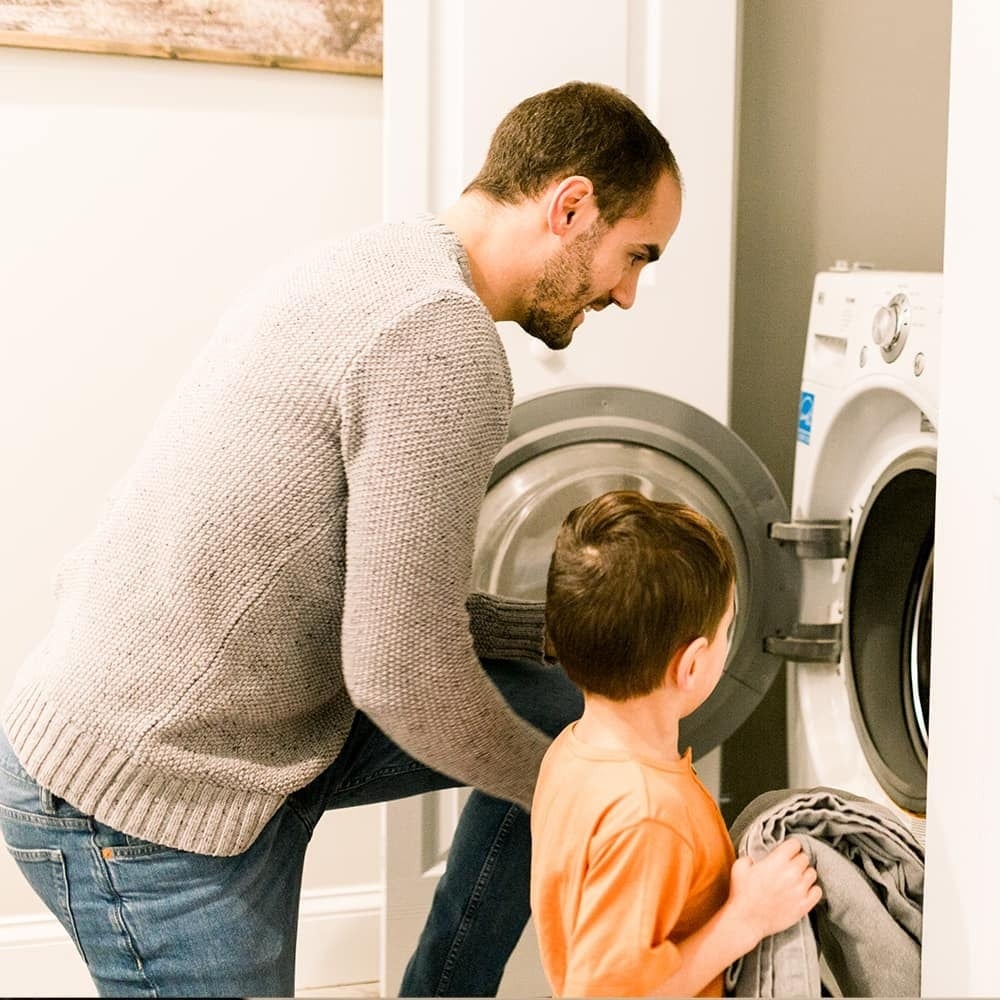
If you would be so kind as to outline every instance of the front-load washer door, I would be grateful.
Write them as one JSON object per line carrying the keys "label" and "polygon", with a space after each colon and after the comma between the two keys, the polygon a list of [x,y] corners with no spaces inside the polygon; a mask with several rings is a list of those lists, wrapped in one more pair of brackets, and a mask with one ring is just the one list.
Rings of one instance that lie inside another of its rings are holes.
{"label": "front-load washer door", "polygon": [[544,600],[548,564],[558,529],[569,510],[608,490],[633,489],[655,500],[684,502],[714,521],[730,540],[737,560],[736,626],[726,671],[712,696],[681,725],[681,746],[691,745],[696,759],[722,743],[748,717],[773,682],[783,659],[764,650],[768,636],[791,634],[795,626],[800,568],[793,550],[768,539],[768,525],[787,520],[788,508],[770,473],[742,439],[707,414],[679,400],[643,390],[620,387],[586,386],[547,392],[521,401],[513,408],[508,442],[498,457],[480,516],[473,572],[473,589],[524,599]]}
{"label": "front-load washer door", "polygon": [[844,624],[844,672],[856,734],[872,772],[890,799],[909,813],[923,816],[926,811],[927,756],[929,729],[932,608],[937,451],[916,448],[890,463],[872,489],[857,527],[847,570],[847,596]]}

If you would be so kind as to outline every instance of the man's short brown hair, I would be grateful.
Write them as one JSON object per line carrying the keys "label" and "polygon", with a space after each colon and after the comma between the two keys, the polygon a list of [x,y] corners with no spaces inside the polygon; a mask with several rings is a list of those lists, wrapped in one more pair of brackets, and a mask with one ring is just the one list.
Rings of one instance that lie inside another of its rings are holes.
{"label": "man's short brown hair", "polygon": [[569,512],[558,535],[549,568],[547,583],[546,627],[548,640],[568,676],[582,689],[618,701],[646,695],[663,683],[666,668],[673,655],[699,636],[713,638],[729,606],[735,575],[735,559],[729,540],[710,520],[684,504],[653,501],[633,491],[612,491]]}
{"label": "man's short brown hair", "polygon": [[588,177],[594,187],[594,195],[602,220],[610,227],[622,218],[637,216],[647,209],[658,181],[665,171],[681,184],[679,169],[668,142],[638,106],[623,93],[605,85],[575,81],[524,99],[504,117],[495,130],[483,167],[465,191],[479,191],[500,204],[514,204],[539,195],[551,182],[577,175]]}

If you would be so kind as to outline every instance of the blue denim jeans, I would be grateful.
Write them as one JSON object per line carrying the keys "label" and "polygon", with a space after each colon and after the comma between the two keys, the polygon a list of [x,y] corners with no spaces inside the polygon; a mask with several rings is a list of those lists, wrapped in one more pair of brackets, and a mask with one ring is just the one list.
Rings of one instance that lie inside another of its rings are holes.
{"label": "blue denim jeans", "polygon": [[[102,996],[292,996],[300,887],[305,852],[313,830],[325,810],[385,801],[454,786],[456,782],[410,758],[359,712],[336,761],[307,786],[289,797],[248,851],[234,857],[212,857],[175,850],[127,836],[82,813],[41,787],[24,771],[0,729],[0,829],[9,850],[34,889],[70,934]],[[508,958],[529,917],[530,831],[527,813],[510,803],[474,791],[465,806],[425,927],[404,976],[401,996],[494,996]],[[484,667],[516,712],[552,736],[581,714],[583,697],[558,667],[503,661],[484,661]]]}

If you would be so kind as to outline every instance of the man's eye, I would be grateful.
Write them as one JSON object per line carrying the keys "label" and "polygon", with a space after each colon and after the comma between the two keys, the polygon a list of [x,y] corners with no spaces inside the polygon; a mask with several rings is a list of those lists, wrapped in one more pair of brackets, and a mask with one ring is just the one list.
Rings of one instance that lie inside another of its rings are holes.
{"label": "man's eye", "polygon": [[634,253],[630,255],[632,265],[646,261],[644,255]]}

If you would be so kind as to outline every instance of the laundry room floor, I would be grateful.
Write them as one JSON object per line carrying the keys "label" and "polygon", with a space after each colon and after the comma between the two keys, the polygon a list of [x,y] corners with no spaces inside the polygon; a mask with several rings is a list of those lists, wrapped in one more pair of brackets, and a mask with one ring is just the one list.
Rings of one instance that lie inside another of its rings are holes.
{"label": "laundry room floor", "polygon": [[305,998],[376,998],[380,996],[378,982],[373,981],[324,987],[315,987],[297,990],[295,996]]}
{"label": "laundry room floor", "polygon": [[359,982],[361,983],[344,984],[332,986],[319,987],[297,990],[295,996],[310,998],[330,997],[343,998],[351,997],[372,998],[379,996],[379,982]]}

